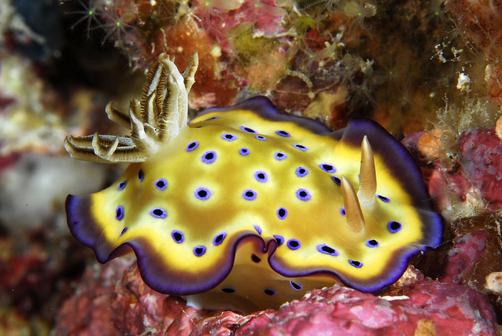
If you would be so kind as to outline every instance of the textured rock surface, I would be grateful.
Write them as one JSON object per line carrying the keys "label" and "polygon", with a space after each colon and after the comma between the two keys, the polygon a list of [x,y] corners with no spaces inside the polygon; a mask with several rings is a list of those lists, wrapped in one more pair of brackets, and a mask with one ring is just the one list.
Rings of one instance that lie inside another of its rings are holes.
{"label": "textured rock surface", "polygon": [[502,143],[494,128],[482,130],[470,130],[462,133],[454,144],[450,143],[444,143],[438,138],[429,143],[423,138],[431,138],[430,134],[423,132],[407,137],[403,142],[408,149],[414,154],[419,161],[429,186],[429,191],[436,207],[447,219],[454,219],[459,216],[476,215],[476,209],[486,209],[494,211],[502,208]]}
{"label": "textured rock surface", "polygon": [[466,176],[473,188],[478,189],[482,198],[486,201],[488,209],[493,210],[502,208],[502,145],[500,140],[496,134],[494,129],[477,130],[466,132],[459,138],[459,148],[462,155],[462,166]]}
{"label": "textured rock surface", "polygon": [[494,307],[498,317],[498,323],[502,325],[502,301],[500,294],[486,288],[486,278],[489,274],[502,271],[502,238],[501,234],[502,212],[488,212],[474,217],[460,218],[454,221],[448,229],[445,235],[445,243],[438,249],[427,254],[427,258],[423,258],[418,264],[428,277],[439,278],[440,281],[468,286],[482,293],[487,295]]}
{"label": "textured rock surface", "polygon": [[120,260],[115,260],[105,265],[89,269],[75,295],[64,304],[60,311],[54,335],[138,335],[148,333],[152,335],[257,335],[312,335],[322,333],[327,335],[448,335],[454,330],[456,335],[496,335],[495,313],[485,296],[470,288],[454,284],[423,280],[411,285],[395,289],[393,295],[380,297],[337,286],[312,291],[300,300],[285,304],[278,311],[270,310],[258,312],[245,316],[231,312],[198,310],[187,306],[183,299],[159,294],[149,289],[142,281],[135,265],[123,273],[130,264]]}

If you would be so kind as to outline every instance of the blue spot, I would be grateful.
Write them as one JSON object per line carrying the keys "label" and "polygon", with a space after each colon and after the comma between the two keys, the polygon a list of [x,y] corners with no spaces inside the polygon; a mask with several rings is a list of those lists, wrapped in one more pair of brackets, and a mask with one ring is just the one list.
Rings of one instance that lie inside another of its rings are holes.
{"label": "blue spot", "polygon": [[283,236],[279,235],[275,235],[272,237],[274,237],[276,241],[278,246],[280,246],[284,243],[284,239]]}
{"label": "blue spot", "polygon": [[118,188],[119,190],[123,190],[124,189],[126,185],[126,181],[122,181],[121,183],[120,181]]}
{"label": "blue spot", "polygon": [[366,241],[366,246],[370,247],[371,248],[377,247],[379,246],[379,242],[373,239],[371,240]]}
{"label": "blue spot", "polygon": [[336,170],[332,165],[328,164],[322,164],[321,163],[320,168],[323,170],[328,173],[335,173],[336,171]]}
{"label": "blue spot", "polygon": [[288,213],[286,209],[281,207],[277,211],[277,215],[280,220],[284,220],[287,216]]}
{"label": "blue spot", "polygon": [[233,141],[237,139],[237,136],[233,135],[235,134],[228,133],[226,133],[222,135],[221,138],[227,141]]}
{"label": "blue spot", "polygon": [[266,141],[266,137],[261,135],[257,135],[256,138],[256,139],[264,141],[265,139]]}
{"label": "blue spot", "polygon": [[254,130],[248,127],[242,126],[239,128],[243,131],[250,133],[256,134],[257,132]]}
{"label": "blue spot", "polygon": [[388,228],[391,233],[395,233],[401,230],[402,226],[402,224],[396,221],[392,221],[388,223]]}
{"label": "blue spot", "polygon": [[192,151],[196,149],[198,147],[199,143],[198,141],[193,141],[191,142],[187,145],[186,150],[187,152]]}
{"label": "blue spot", "polygon": [[222,291],[226,293],[232,294],[235,293],[235,289],[229,287],[228,287],[221,288]]}
{"label": "blue spot", "polygon": [[123,206],[118,206],[116,210],[116,218],[117,220],[121,220],[124,216],[124,210]]}
{"label": "blue spot", "polygon": [[302,151],[306,151],[308,150],[307,147],[304,146],[299,144],[295,144],[292,146]]}
{"label": "blue spot", "polygon": [[175,230],[173,231],[172,231],[171,235],[173,239],[176,243],[182,243],[184,240],[184,236],[182,232]]}
{"label": "blue spot", "polygon": [[213,243],[216,246],[222,243],[226,237],[226,232],[222,232],[224,233],[221,233],[214,238]]}
{"label": "blue spot", "polygon": [[204,154],[202,157],[202,162],[207,163],[205,164],[210,164],[214,162],[215,161],[217,156],[216,152],[212,151],[209,151],[205,153]]}
{"label": "blue spot", "polygon": [[196,198],[197,198],[204,201],[209,199],[211,195],[211,193],[207,188],[201,187],[202,188],[197,188],[194,194]]}
{"label": "blue spot", "polygon": [[250,189],[247,189],[243,192],[242,196],[244,199],[249,200],[255,200],[257,196],[257,193],[254,191]]}
{"label": "blue spot", "polygon": [[296,197],[303,201],[307,201],[311,199],[311,194],[305,189],[298,189],[296,192]]}
{"label": "blue spot", "polygon": [[254,227],[258,234],[260,235],[262,234],[262,230],[258,225],[254,225]]}
{"label": "blue spot", "polygon": [[244,147],[242,148],[240,148],[239,153],[243,156],[245,156],[249,154],[250,152],[250,150],[248,148]]}
{"label": "blue spot", "polygon": [[156,208],[150,211],[150,215],[156,218],[166,218],[167,216],[167,211],[161,208]]}
{"label": "blue spot", "polygon": [[269,289],[264,289],[264,293],[269,296],[274,296],[276,293],[276,291]]}
{"label": "blue spot", "polygon": [[277,134],[284,137],[290,137],[291,135],[287,132],[282,130],[278,130],[277,132],[276,130],[276,134]]}
{"label": "blue spot", "polygon": [[164,179],[160,179],[155,182],[155,184],[156,188],[160,190],[165,190],[167,187],[167,181]]}
{"label": "blue spot", "polygon": [[309,173],[307,169],[303,167],[298,167],[295,172],[298,177],[303,177],[307,175]]}
{"label": "blue spot", "polygon": [[217,117],[213,117],[205,120],[205,121],[209,121],[214,120],[220,118],[216,116]]}
{"label": "blue spot", "polygon": [[288,239],[287,245],[291,250],[295,250],[299,249],[301,245],[300,241],[299,241],[295,239],[290,239],[289,241]]}
{"label": "blue spot", "polygon": [[124,227],[124,228],[120,234],[121,237],[125,232],[126,232],[128,228],[126,227]]}
{"label": "blue spot", "polygon": [[335,249],[329,246],[324,244],[321,244],[317,246],[317,250],[321,253],[326,254],[333,256],[338,256],[339,254]]}
{"label": "blue spot", "polygon": [[193,251],[195,255],[195,256],[199,257],[205,254],[206,250],[207,249],[203,246],[196,246],[193,250]]}
{"label": "blue spot", "polygon": [[274,158],[279,161],[281,161],[287,158],[287,155],[284,153],[280,152],[276,152],[274,155]]}
{"label": "blue spot", "polygon": [[257,171],[254,175],[255,179],[259,182],[260,182],[264,183],[268,181],[268,177],[266,173],[262,171]]}
{"label": "blue spot", "polygon": [[361,262],[352,260],[349,260],[349,262],[353,267],[358,268],[360,268],[364,265]]}
{"label": "blue spot", "polygon": [[376,197],[384,202],[388,203],[390,201],[389,198],[385,197],[386,196],[378,195],[377,193]]}
{"label": "blue spot", "polygon": [[140,169],[138,173],[138,178],[141,183],[144,179],[144,173],[142,169]]}
{"label": "blue spot", "polygon": [[340,212],[344,217],[346,214],[345,209],[343,206],[340,211]]}
{"label": "blue spot", "polygon": [[299,284],[293,281],[290,281],[290,284],[292,288],[298,291],[302,289],[302,286]]}
{"label": "blue spot", "polygon": [[341,186],[341,179],[335,176],[332,176],[332,180],[339,186]]}

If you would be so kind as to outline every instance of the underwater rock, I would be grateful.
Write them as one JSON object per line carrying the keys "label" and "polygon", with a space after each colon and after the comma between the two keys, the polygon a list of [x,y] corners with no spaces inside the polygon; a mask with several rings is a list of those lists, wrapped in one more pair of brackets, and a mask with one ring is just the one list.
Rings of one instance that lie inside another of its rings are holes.
{"label": "underwater rock", "polygon": [[48,335],[60,305],[75,289],[71,286],[73,275],[83,268],[82,255],[75,248],[77,244],[68,244],[67,240],[53,237],[58,234],[42,229],[32,231],[22,238],[7,234],[0,220],[0,335]]}
{"label": "underwater rock", "polygon": [[218,311],[198,310],[187,306],[181,298],[157,293],[148,288],[142,280],[135,264],[121,274],[131,264],[123,259],[116,259],[103,266],[88,269],[74,296],[70,297],[60,310],[57,324],[54,331],[56,335],[120,335],[124,334],[137,335],[147,332],[151,335],[248,335],[252,333],[263,335],[314,335],[322,331],[332,335],[348,334],[357,335],[410,335],[414,334],[443,335],[454,329],[457,335],[496,335],[495,312],[485,296],[470,288],[456,284],[425,280],[396,290],[393,296],[380,297],[339,286],[314,290],[302,298],[283,305],[280,309],[260,311],[245,316],[229,311]]}
{"label": "underwater rock", "polygon": [[[434,201],[435,209],[443,215],[446,219],[451,220],[461,217],[467,217],[477,215],[477,210],[484,209],[495,211],[502,208],[502,144],[494,128],[480,130],[480,129],[466,131],[461,134],[455,144],[450,144],[450,148],[438,140],[434,132],[430,134],[423,132],[411,135],[404,139],[403,143],[414,155],[422,169],[424,176],[428,183],[429,193]],[[424,138],[431,138],[434,140],[428,140]]]}
{"label": "underwater rock", "polygon": [[472,217],[458,218],[446,227],[444,242],[440,247],[414,259],[413,264],[423,272],[425,276],[447,283],[452,283],[470,287],[487,296],[496,311],[498,324],[502,323],[502,294],[498,289],[499,281],[497,276],[502,269],[500,263],[502,256],[502,236],[500,230],[500,225],[502,218],[502,212],[485,212]]}
{"label": "underwater rock", "polygon": [[355,291],[347,288],[335,286],[314,291],[302,299],[283,306],[273,317],[270,324],[262,331],[262,335],[286,334],[295,335],[311,335],[328,330],[334,335],[342,334],[361,335],[401,335],[422,334],[443,335],[455,328],[457,335],[469,335],[476,334],[495,335],[494,327],[495,323],[492,308],[483,296],[471,289],[451,284],[443,284],[432,281],[423,281],[403,289],[401,296],[385,296],[381,298]]}
{"label": "underwater rock", "polygon": [[117,336],[122,335],[113,323],[114,312],[110,309],[114,291],[115,284],[120,281],[125,270],[130,266],[132,261],[122,258],[111,263],[105,267],[88,267],[76,292],[62,304],[59,310],[55,325],[52,331],[54,335],[102,335]]}
{"label": "underwater rock", "polygon": [[[500,156],[502,145],[494,129],[472,130],[462,133],[458,140],[458,147],[449,167],[445,166],[438,155],[427,155],[431,148],[420,148],[420,142],[427,134],[423,132],[408,137],[402,142],[419,158],[419,163],[428,181],[429,191],[434,201],[435,206],[451,223],[447,224],[444,236],[444,242],[440,247],[417,258],[422,260],[413,262],[428,277],[467,286],[487,295],[494,307],[498,317],[498,323],[502,323],[502,299],[497,289],[496,273],[501,271],[500,262],[502,255],[502,238],[500,226],[501,214],[498,210],[502,207],[502,193],[501,188],[502,160]],[[438,147],[443,153],[445,149]]]}
{"label": "underwater rock", "polygon": [[502,155],[502,145],[493,128],[486,130],[475,130],[466,132],[461,135],[459,139],[459,147],[462,157],[461,162],[465,176],[470,182],[472,186],[478,190],[480,195],[486,203],[488,209],[493,210],[502,208]]}

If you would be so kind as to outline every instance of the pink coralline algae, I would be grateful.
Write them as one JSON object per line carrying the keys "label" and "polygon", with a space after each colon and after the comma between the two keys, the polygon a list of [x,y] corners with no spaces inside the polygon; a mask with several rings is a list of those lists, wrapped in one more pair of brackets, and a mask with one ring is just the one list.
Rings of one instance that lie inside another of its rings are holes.
{"label": "pink coralline algae", "polygon": [[502,145],[500,140],[493,129],[487,130],[476,130],[464,133],[459,140],[459,148],[462,154],[462,165],[466,178],[471,182],[472,186],[479,190],[482,198],[486,200],[489,209],[493,210],[502,208]]}
{"label": "pink coralline algae", "polygon": [[[455,207],[454,214],[467,214],[474,215],[474,208],[493,210],[502,209],[502,143],[494,128],[481,130],[477,129],[464,132],[458,137],[458,150],[455,158],[451,158],[448,168],[438,157],[440,151],[447,151],[448,149],[437,148],[432,156],[428,155],[429,148],[420,148],[420,136],[426,137],[424,132],[406,138],[403,142],[411,152],[420,152],[423,160],[429,160],[429,163],[421,163],[423,173],[428,183],[430,194],[437,208],[444,216],[449,217],[448,213]],[[452,153],[456,152],[453,148]]]}
{"label": "pink coralline algae", "polygon": [[199,23],[209,34],[218,43],[226,48],[230,47],[229,35],[231,30],[243,24],[253,27],[254,33],[258,36],[273,37],[280,33],[284,33],[285,29],[280,24],[286,12],[273,1],[269,0],[259,1],[254,0],[242,1],[204,1],[200,0],[194,2],[194,14],[200,18]]}
{"label": "pink coralline algae", "polygon": [[448,262],[444,275],[441,279],[442,281],[456,283],[465,283],[471,280],[472,274],[479,265],[479,261],[483,260],[487,251],[486,246],[487,241],[486,232],[481,230],[463,234],[459,234],[453,239],[454,247],[448,253]]}
{"label": "pink coralline algae", "polygon": [[60,309],[58,322],[54,329],[55,335],[138,335],[142,334],[161,335],[281,335],[345,335],[450,335],[496,335],[495,329],[496,325],[494,311],[485,296],[470,288],[454,284],[425,280],[394,290],[397,295],[380,297],[339,286],[314,290],[301,299],[285,304],[277,311],[271,310],[261,311],[245,316],[229,311],[216,311],[198,310],[186,306],[186,302],[180,298],[157,293],[148,288],[141,279],[136,266],[121,260],[115,260],[101,267],[89,269],[74,296],[70,297]]}
{"label": "pink coralline algae", "polygon": [[502,305],[499,292],[493,291],[493,287],[488,286],[487,277],[500,271],[500,262],[502,255],[500,224],[502,220],[500,212],[488,212],[474,217],[460,218],[454,221],[445,234],[445,244],[428,255],[427,259],[431,261],[427,266],[427,262],[421,262],[420,266],[428,276],[439,279],[439,281],[468,286],[486,295],[494,307],[500,324],[502,320]]}

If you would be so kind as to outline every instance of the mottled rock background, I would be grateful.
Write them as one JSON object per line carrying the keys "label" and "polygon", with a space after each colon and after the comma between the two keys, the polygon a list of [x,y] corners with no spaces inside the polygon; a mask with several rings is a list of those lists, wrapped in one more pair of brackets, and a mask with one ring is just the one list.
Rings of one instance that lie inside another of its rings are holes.
{"label": "mottled rock background", "polygon": [[[331,334],[442,335],[454,330],[457,335],[493,335],[502,320],[501,281],[501,181],[502,93],[500,61],[502,42],[502,4],[493,0],[347,0],[331,1],[279,0],[219,1],[129,0],[1,0],[0,5],[0,335],[219,334],[312,334],[321,331]],[[132,259],[120,259],[103,266],[96,263],[92,252],[78,245],[67,231],[63,206],[66,193],[83,194],[100,190],[115,180],[124,167],[120,165],[99,165],[69,160],[61,144],[66,135],[111,134],[126,132],[107,120],[104,108],[109,101],[123,110],[131,99],[140,96],[145,71],[162,51],[174,56],[179,69],[185,67],[193,50],[199,50],[200,65],[190,97],[190,112],[193,117],[204,107],[229,105],[255,95],[268,95],[281,111],[317,119],[335,130],[343,128],[352,116],[367,116],[379,122],[409,148],[422,169],[437,211],[445,218],[444,244],[411,260],[413,265],[399,282],[374,296],[339,287],[316,290],[298,302],[287,303],[278,311],[264,311],[245,316],[230,312],[200,311],[187,307],[182,299],[153,293],[140,279]]]}

